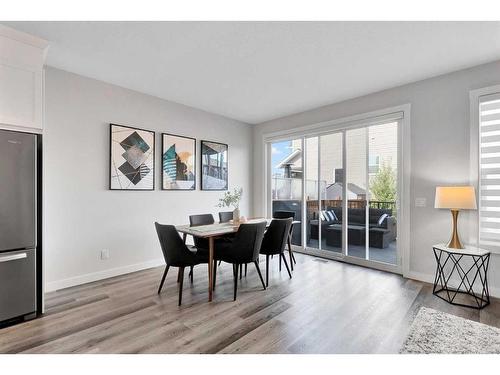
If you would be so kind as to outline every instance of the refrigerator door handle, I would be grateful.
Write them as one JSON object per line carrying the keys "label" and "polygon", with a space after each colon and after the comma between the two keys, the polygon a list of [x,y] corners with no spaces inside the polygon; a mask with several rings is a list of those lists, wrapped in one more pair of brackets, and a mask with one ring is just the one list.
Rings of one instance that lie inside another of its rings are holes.
{"label": "refrigerator door handle", "polygon": [[5,262],[7,262],[22,259],[27,258],[27,253],[17,253],[19,254],[10,255],[0,256],[0,263]]}

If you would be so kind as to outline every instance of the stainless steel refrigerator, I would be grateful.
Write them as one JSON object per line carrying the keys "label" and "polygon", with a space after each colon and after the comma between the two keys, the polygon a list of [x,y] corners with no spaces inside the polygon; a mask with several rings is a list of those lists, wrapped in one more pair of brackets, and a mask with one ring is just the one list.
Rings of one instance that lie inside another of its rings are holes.
{"label": "stainless steel refrigerator", "polygon": [[37,136],[33,134],[0,130],[0,324],[12,320],[35,317],[37,310],[37,192],[38,187],[37,164]]}

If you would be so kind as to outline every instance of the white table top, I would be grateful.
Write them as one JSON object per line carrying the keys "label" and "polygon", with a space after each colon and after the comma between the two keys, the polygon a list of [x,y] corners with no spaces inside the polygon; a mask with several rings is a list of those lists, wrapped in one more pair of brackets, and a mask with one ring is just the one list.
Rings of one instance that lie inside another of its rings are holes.
{"label": "white table top", "polygon": [[450,248],[445,245],[447,244],[442,243],[441,244],[437,244],[433,245],[433,248],[450,253],[468,255],[479,256],[483,256],[488,254],[491,252],[488,250],[482,249],[475,246],[467,245],[466,244],[464,249],[462,249]]}

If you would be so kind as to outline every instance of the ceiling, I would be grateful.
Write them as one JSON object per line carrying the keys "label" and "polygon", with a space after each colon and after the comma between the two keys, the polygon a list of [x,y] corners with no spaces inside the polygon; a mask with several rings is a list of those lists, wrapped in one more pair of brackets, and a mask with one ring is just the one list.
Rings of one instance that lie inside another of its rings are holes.
{"label": "ceiling", "polygon": [[257,123],[449,72],[500,59],[500,22],[4,22],[9,26],[39,36],[51,42],[46,65],[59,68],[249,123]]}

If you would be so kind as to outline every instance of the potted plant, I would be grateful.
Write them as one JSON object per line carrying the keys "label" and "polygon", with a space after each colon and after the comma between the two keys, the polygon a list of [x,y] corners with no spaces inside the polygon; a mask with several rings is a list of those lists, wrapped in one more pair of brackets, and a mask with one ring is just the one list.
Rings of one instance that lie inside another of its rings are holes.
{"label": "potted plant", "polygon": [[233,192],[227,191],[219,201],[218,207],[230,207],[230,206],[234,207],[233,214],[233,220],[236,224],[240,219],[240,214],[239,205],[243,192],[243,188],[234,188]]}

